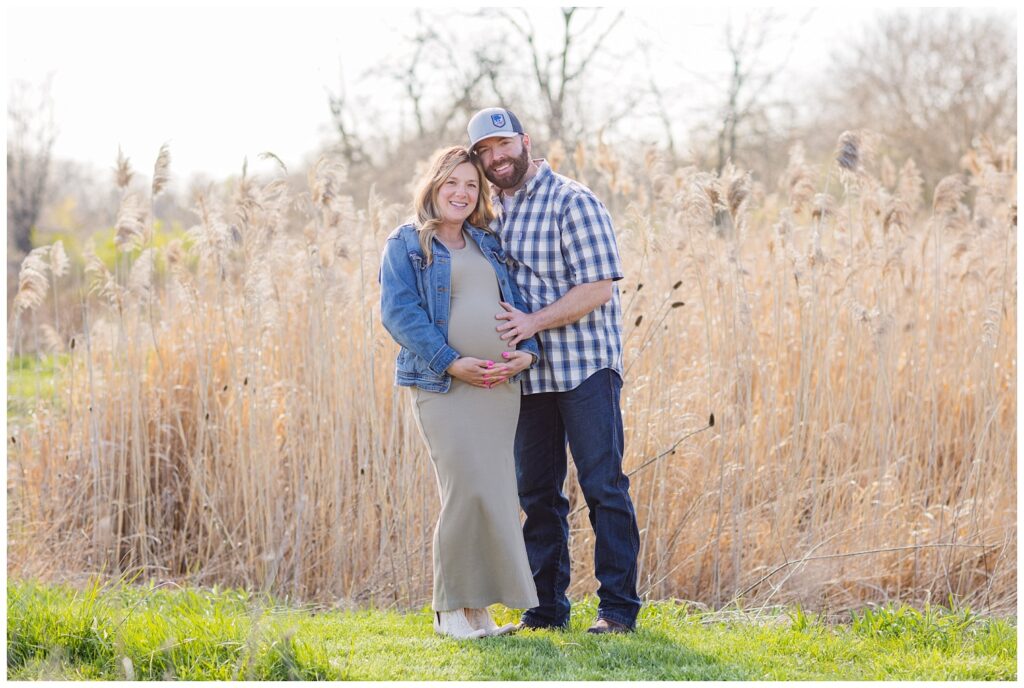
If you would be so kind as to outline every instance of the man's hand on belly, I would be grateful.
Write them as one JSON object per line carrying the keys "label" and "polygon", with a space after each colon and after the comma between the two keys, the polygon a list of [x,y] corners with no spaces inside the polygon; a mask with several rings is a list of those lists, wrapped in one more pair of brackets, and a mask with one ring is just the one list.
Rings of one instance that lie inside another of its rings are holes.
{"label": "man's hand on belly", "polygon": [[612,279],[575,285],[559,299],[534,313],[528,314],[518,310],[506,302],[500,302],[506,312],[497,314],[494,318],[508,321],[497,327],[497,331],[502,333],[501,337],[511,347],[543,330],[561,327],[577,321],[612,299]]}
{"label": "man's hand on belly", "polygon": [[497,325],[496,330],[500,333],[501,339],[507,341],[510,348],[514,347],[521,341],[532,337],[538,330],[535,319],[532,315],[518,310],[508,303],[501,300],[500,304],[505,312],[494,315],[497,320],[506,320],[505,324]]}

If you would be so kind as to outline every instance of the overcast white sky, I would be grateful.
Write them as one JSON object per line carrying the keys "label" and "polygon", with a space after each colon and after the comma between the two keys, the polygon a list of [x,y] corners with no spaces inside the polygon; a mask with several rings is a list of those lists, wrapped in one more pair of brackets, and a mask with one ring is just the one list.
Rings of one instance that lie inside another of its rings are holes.
{"label": "overcast white sky", "polygon": [[[70,9],[34,6],[7,8],[5,35],[8,84],[17,79],[39,84],[50,72],[59,133],[54,154],[110,168],[120,145],[138,168],[147,169],[163,141],[171,142],[173,175],[180,180],[198,171],[218,178],[238,171],[246,155],[252,166],[259,151],[272,150],[293,167],[331,137],[325,91],[338,85],[340,64],[351,92],[388,102],[390,91],[360,77],[394,48],[411,27],[413,8],[394,7],[183,8],[134,7]],[[631,11],[615,34],[616,46],[627,54],[641,35],[674,56],[656,65],[662,88],[683,77],[680,64],[694,70],[721,67],[720,38],[727,10],[642,8]],[[857,31],[881,9],[849,5],[840,9],[818,9],[803,31],[790,63],[794,73],[820,65],[835,44]],[[535,23],[556,31],[561,20],[556,7],[532,9]],[[466,22],[470,9],[454,9],[439,21]]]}

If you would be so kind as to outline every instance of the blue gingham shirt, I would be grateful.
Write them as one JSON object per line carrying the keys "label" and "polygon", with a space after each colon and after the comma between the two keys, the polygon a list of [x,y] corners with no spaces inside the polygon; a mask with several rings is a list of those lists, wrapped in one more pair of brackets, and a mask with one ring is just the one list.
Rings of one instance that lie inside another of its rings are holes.
{"label": "blue gingham shirt", "polygon": [[[517,285],[529,310],[534,312],[556,301],[576,285],[608,279],[620,280],[623,276],[611,219],[606,208],[586,186],[553,172],[546,161],[540,161],[538,173],[512,197],[503,200],[496,196],[494,205],[499,214],[490,226],[501,238],[503,247],[510,260],[510,275]],[[618,287],[613,285],[612,299],[572,324],[537,332],[541,360],[523,377],[523,394],[570,391],[602,368],[611,368],[622,376],[621,309]]]}

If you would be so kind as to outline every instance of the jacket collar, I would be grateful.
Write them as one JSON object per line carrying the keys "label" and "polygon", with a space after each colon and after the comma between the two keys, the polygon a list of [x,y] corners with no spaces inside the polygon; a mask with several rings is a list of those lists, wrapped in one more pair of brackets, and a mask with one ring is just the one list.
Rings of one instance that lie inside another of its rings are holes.
{"label": "jacket collar", "polygon": [[[470,224],[467,219],[463,225],[463,230],[469,234],[481,249],[483,248],[483,242],[489,237],[493,237],[493,234]],[[409,224],[411,230],[407,236],[407,241],[411,249],[419,250],[419,241],[418,232],[414,225]],[[433,241],[436,251],[438,246],[447,255],[449,252],[446,246],[435,236]]]}
{"label": "jacket collar", "polygon": [[462,227],[471,235],[478,245],[482,247],[482,243],[486,237],[493,236],[489,232],[471,225],[466,221]]}

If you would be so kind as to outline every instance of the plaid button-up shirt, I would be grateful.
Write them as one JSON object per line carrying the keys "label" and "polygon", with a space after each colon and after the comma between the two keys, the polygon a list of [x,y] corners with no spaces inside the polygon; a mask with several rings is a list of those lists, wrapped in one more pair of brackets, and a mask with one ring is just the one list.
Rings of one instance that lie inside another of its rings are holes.
{"label": "plaid button-up shirt", "polygon": [[[490,226],[501,238],[504,249],[510,260],[510,275],[517,285],[529,310],[534,312],[556,301],[576,285],[608,279],[620,280],[623,276],[611,219],[607,210],[588,188],[573,180],[553,172],[546,161],[541,161],[536,175],[503,205],[496,195],[494,203],[498,216]],[[618,288],[613,285],[612,299],[572,324],[537,332],[541,360],[523,377],[523,394],[572,390],[601,368],[610,368],[622,375],[621,307]]]}

